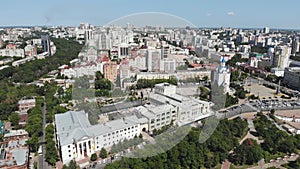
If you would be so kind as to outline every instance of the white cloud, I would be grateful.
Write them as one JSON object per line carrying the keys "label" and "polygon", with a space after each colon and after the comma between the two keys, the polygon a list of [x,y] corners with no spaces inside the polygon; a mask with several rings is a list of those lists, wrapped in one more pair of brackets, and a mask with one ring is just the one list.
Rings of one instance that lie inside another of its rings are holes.
{"label": "white cloud", "polygon": [[226,13],[228,14],[227,15],[231,16],[235,15],[235,13],[231,11]]}
{"label": "white cloud", "polygon": [[207,14],[205,15],[209,17],[213,15],[211,13],[207,13]]}

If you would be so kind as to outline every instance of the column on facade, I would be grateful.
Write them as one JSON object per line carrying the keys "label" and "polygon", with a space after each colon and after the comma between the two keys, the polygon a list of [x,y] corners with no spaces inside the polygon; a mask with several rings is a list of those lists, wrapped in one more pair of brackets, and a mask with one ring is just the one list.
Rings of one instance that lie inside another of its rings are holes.
{"label": "column on facade", "polygon": [[84,147],[83,143],[80,143],[81,147],[81,158],[85,157],[84,156]]}
{"label": "column on facade", "polygon": [[91,153],[90,152],[89,144],[87,144],[91,141],[87,141],[86,143],[85,141],[87,154],[89,157]]}

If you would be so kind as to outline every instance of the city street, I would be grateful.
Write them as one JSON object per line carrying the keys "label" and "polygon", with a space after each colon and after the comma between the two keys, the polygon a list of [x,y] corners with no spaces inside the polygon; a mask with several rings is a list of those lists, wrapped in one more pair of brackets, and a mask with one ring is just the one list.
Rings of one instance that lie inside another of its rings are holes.
{"label": "city street", "polygon": [[[46,151],[45,144],[41,144],[42,148],[42,154],[39,155],[38,160],[38,169],[51,169],[51,168],[45,160],[45,155]],[[43,100],[44,99],[42,112],[43,116],[43,134],[42,138],[41,143],[44,143],[45,141],[45,136],[46,120],[46,115],[47,111],[45,99],[45,96],[43,96]]]}

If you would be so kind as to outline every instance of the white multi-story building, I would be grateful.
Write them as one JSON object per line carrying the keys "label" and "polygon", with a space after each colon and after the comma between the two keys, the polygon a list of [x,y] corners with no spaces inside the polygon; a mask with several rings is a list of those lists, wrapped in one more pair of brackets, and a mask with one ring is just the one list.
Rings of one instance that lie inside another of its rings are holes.
{"label": "white multi-story building", "polygon": [[170,73],[174,73],[176,70],[176,61],[173,59],[165,58],[161,60],[160,68],[160,72]]}
{"label": "white multi-story building", "polygon": [[76,78],[81,77],[85,75],[90,76],[94,76],[97,71],[101,71],[99,72],[103,73],[103,65],[105,62],[101,63],[91,64],[89,64],[77,66],[71,68],[65,65],[60,67],[59,69],[61,69],[61,75],[63,75],[69,78],[73,78],[72,77]]}
{"label": "white multi-story building", "polygon": [[147,58],[146,63],[148,70],[148,71],[153,72],[159,72],[160,70],[161,59],[162,55],[161,54],[161,50],[159,49],[148,49],[147,54]]}
{"label": "white multi-story building", "polygon": [[78,160],[83,159],[90,156],[97,151],[99,151],[103,148],[107,148],[124,140],[125,139],[131,139],[140,134],[140,126],[136,117],[135,116],[127,117],[120,119],[109,121],[103,124],[91,125],[84,111],[70,111],[63,114],[55,114],[55,120],[56,134],[58,146],[60,150],[62,160],[63,164],[68,164],[72,160]]}
{"label": "white multi-story building", "polygon": [[[149,94],[149,100],[157,103],[168,104],[169,106],[173,106],[175,109],[171,109],[170,107],[162,107],[161,106],[160,111],[165,110],[169,110],[166,113],[171,111],[170,118],[171,118],[180,125],[186,124],[202,119],[206,117],[211,116],[210,107],[211,106],[209,102],[203,101],[189,97],[180,95],[176,93],[176,86],[166,83],[162,83],[160,84],[155,85],[154,92]],[[175,116],[174,112],[178,113]],[[151,125],[149,128],[152,129]]]}
{"label": "white multi-story building", "polygon": [[275,51],[275,53],[272,61],[273,65],[273,66],[284,69],[285,68],[289,66],[289,58],[291,54],[291,48],[287,46],[276,46]]}
{"label": "white multi-story building", "polygon": [[25,54],[24,49],[0,49],[0,56],[4,56],[15,57],[25,57]]}
{"label": "white multi-story building", "polygon": [[221,65],[217,67],[215,71],[214,70],[213,78],[214,84],[215,82],[218,86],[222,86],[224,87],[224,91],[225,93],[230,91],[229,84],[230,86],[230,70],[228,66],[226,66],[226,62],[223,56],[221,63]]}
{"label": "white multi-story building", "polygon": [[155,85],[154,92],[147,95],[149,103],[145,104],[145,105],[117,111],[123,115],[123,118],[118,119],[95,125],[91,125],[84,111],[70,111],[63,114],[56,114],[55,119],[56,133],[57,141],[63,163],[66,164],[70,161],[83,159],[104,148],[108,148],[126,139],[131,139],[140,134],[141,131],[147,131],[151,132],[156,129],[160,129],[164,126],[171,124],[172,121],[180,126],[211,116],[212,114],[210,110],[211,103],[180,95],[176,93],[176,86],[165,83]]}

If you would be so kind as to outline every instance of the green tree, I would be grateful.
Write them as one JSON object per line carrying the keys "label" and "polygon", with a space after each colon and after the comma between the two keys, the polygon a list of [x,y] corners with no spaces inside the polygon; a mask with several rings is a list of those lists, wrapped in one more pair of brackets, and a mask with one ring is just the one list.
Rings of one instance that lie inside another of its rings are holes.
{"label": "green tree", "polygon": [[97,159],[97,154],[95,153],[93,153],[90,158],[91,161],[96,161]]}
{"label": "green tree", "polygon": [[106,149],[105,148],[101,148],[99,155],[99,157],[103,159],[106,158],[107,158],[108,155]]}
{"label": "green tree", "polygon": [[19,127],[19,121],[20,119],[19,114],[14,112],[15,113],[12,113],[9,117],[10,122],[12,122],[12,124],[17,130]]}

